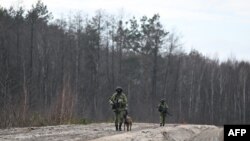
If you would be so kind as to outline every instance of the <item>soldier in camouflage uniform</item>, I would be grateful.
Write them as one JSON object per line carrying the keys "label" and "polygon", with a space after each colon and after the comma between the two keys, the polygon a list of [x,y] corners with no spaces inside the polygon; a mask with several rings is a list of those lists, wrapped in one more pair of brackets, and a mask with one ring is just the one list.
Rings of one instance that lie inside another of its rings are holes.
{"label": "soldier in camouflage uniform", "polygon": [[[127,99],[126,95],[121,91],[123,91],[121,87],[117,87],[116,89],[116,93],[115,93],[110,97],[109,102],[110,103],[115,114],[115,123],[116,131],[121,131],[121,127],[122,125],[124,112],[127,110]],[[119,123],[119,127],[118,129],[118,125]]]}
{"label": "soldier in camouflage uniform", "polygon": [[168,105],[166,103],[165,99],[161,99],[160,102],[160,104],[158,106],[158,110],[160,113],[160,126],[164,126],[166,121],[166,116],[168,112]]}

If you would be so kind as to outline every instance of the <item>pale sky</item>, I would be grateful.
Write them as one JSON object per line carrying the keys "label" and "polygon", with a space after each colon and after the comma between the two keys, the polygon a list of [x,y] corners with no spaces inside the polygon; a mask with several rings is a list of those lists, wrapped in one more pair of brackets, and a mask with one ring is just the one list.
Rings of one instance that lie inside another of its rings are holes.
{"label": "pale sky", "polygon": [[[48,7],[49,11],[53,13],[54,17],[60,18],[61,15],[68,15],[69,11],[73,13],[81,11],[90,15],[94,14],[96,10],[102,9],[111,14],[117,14],[122,12],[123,10],[126,15],[140,17],[144,15],[151,17],[154,13],[159,13],[161,17],[161,20],[167,30],[175,29],[176,31],[181,33],[184,44],[183,48],[188,52],[192,48],[197,50],[203,54],[212,58],[216,57],[221,60],[225,60],[229,57],[233,57],[239,60],[245,60],[250,61],[250,0],[42,0]],[[18,2],[27,9],[30,9],[31,5],[35,3],[38,0],[0,0],[0,5],[4,7],[8,7],[13,4],[14,8],[18,6]]]}

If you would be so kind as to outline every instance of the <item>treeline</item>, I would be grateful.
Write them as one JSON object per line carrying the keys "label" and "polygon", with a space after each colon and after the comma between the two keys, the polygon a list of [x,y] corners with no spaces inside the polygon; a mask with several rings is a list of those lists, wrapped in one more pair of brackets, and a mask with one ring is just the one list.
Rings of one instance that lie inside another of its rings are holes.
{"label": "treeline", "polygon": [[156,106],[161,98],[166,98],[168,104],[173,115],[168,121],[178,123],[195,123],[214,124],[237,123],[250,123],[250,62],[239,61],[232,59],[221,63],[216,59],[209,59],[193,49],[189,54],[181,50],[178,36],[165,29],[160,22],[160,16],[157,14],[152,17],[132,18],[128,20],[120,19],[100,11],[93,17],[84,17],[80,13],[65,19],[52,20],[52,15],[40,0],[30,10],[26,11],[21,7],[17,9],[9,8],[0,8],[0,127],[23,126],[57,124],[72,123],[85,119],[93,121],[111,121],[113,114],[107,101],[117,86],[122,86],[129,99],[129,113],[138,122],[158,122],[159,118]]}

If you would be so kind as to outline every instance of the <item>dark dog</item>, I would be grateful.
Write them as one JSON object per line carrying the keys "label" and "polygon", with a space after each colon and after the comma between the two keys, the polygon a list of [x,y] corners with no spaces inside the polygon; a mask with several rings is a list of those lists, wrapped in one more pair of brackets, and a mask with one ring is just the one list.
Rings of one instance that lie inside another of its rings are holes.
{"label": "dark dog", "polygon": [[129,115],[128,117],[128,113],[126,109],[124,116],[124,132],[125,130],[125,125],[127,127],[127,131],[131,131],[132,123],[132,119]]}

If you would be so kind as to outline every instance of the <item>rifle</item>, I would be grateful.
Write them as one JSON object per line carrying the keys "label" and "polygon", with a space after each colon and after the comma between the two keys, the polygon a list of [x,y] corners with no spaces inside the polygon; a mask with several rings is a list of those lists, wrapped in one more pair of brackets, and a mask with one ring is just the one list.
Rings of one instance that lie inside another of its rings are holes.
{"label": "rifle", "polygon": [[116,99],[113,105],[112,104],[112,109],[116,111],[118,110],[119,107],[120,109],[120,102],[119,104],[117,97]]}
{"label": "rifle", "polygon": [[112,108],[113,109],[117,109],[118,107],[118,101],[117,100],[113,103]]}
{"label": "rifle", "polygon": [[170,114],[167,108],[163,108],[162,111],[163,113],[169,116],[172,116],[171,112]]}
{"label": "rifle", "polygon": [[168,108],[164,108],[160,106],[157,107],[159,112],[161,112],[169,116],[174,116],[172,114],[168,112]]}

